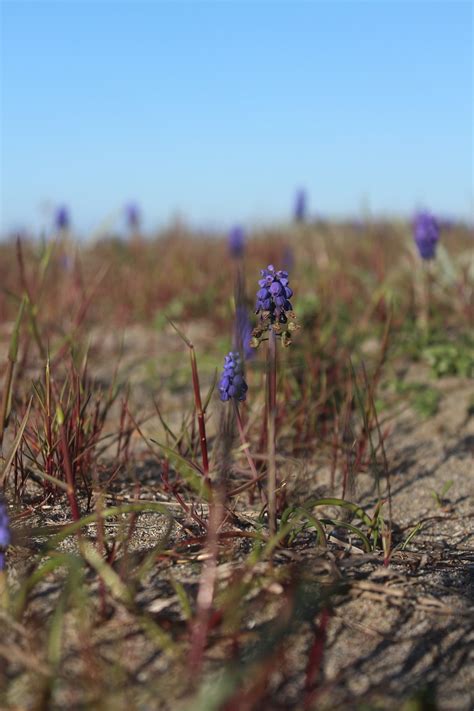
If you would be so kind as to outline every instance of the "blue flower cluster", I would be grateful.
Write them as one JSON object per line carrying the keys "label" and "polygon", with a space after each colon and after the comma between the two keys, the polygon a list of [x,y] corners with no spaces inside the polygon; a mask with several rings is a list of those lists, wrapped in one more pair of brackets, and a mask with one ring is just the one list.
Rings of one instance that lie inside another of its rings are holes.
{"label": "blue flower cluster", "polygon": [[242,401],[246,399],[246,393],[248,388],[243,375],[243,370],[239,352],[230,351],[226,357],[225,355],[224,368],[219,383],[220,397],[222,401],[227,401],[233,398]]}
{"label": "blue flower cluster", "polygon": [[434,216],[428,212],[424,211],[416,214],[413,223],[413,231],[414,239],[420,255],[423,260],[432,260],[435,256],[437,243],[439,239],[440,230],[438,222]]}
{"label": "blue flower cluster", "polygon": [[3,570],[5,562],[4,549],[9,545],[11,541],[11,537],[9,525],[9,519],[8,515],[7,508],[4,502],[0,500],[0,571]]}
{"label": "blue flower cluster", "polygon": [[279,337],[283,346],[286,347],[290,345],[292,340],[292,333],[299,328],[290,299],[294,295],[289,285],[288,271],[284,270],[276,271],[273,265],[269,265],[266,269],[261,270],[261,278],[258,283],[260,288],[257,293],[255,313],[260,314],[260,319],[253,331],[250,345],[256,349],[262,341],[266,339],[269,331]]}
{"label": "blue flower cluster", "polygon": [[275,271],[274,265],[270,265],[265,269],[261,270],[261,278],[258,283],[260,287],[257,296],[255,311],[257,314],[261,312],[269,312],[270,323],[286,323],[287,320],[285,312],[292,311],[292,306],[289,300],[294,294],[289,286],[288,272],[283,270]]}

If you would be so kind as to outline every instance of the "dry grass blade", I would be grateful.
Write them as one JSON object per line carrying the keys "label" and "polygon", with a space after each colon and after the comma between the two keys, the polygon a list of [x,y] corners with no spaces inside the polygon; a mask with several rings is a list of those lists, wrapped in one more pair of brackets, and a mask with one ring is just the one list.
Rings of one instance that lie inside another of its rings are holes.
{"label": "dry grass blade", "polygon": [[0,471],[0,489],[4,486],[7,475],[21,442],[29,417],[33,397],[31,397],[26,410],[19,427],[11,448],[2,465]]}

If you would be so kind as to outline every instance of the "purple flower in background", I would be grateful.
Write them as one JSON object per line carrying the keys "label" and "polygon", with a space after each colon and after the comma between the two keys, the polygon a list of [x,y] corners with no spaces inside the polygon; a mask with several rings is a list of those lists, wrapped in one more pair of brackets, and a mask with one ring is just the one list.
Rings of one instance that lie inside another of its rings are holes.
{"label": "purple flower in background", "polygon": [[265,312],[269,313],[270,323],[287,323],[286,311],[292,311],[292,306],[289,300],[293,294],[289,284],[288,272],[283,270],[275,271],[274,265],[270,265],[265,269],[261,270],[261,278],[258,283],[260,288],[257,293],[255,312],[258,313]]}
{"label": "purple flower in background", "polygon": [[228,238],[228,247],[231,257],[238,259],[243,257],[245,244],[245,236],[244,231],[242,227],[237,225],[233,227],[229,233]]}
{"label": "purple flower in background", "polygon": [[130,230],[135,231],[139,229],[141,220],[140,210],[136,204],[131,203],[125,206],[125,217],[127,225]]}
{"label": "purple flower in background", "polygon": [[224,368],[220,379],[218,388],[220,393],[220,400],[227,401],[233,398],[243,402],[246,398],[246,394],[248,387],[244,379],[242,363],[238,352],[231,351],[225,357],[224,364]]}
{"label": "purple flower in background", "polygon": [[439,225],[435,217],[427,211],[423,211],[416,214],[413,223],[413,231],[414,239],[420,255],[423,260],[432,260],[435,256],[437,243],[439,239]]}
{"label": "purple flower in background", "polygon": [[10,544],[11,540],[10,530],[9,525],[9,519],[6,505],[0,498],[0,571],[4,569],[5,559],[4,553],[4,549]]}
{"label": "purple flower in background", "polygon": [[282,263],[285,270],[290,270],[294,267],[295,258],[293,249],[289,246],[285,246],[283,253]]}
{"label": "purple flower in background", "polygon": [[305,222],[307,215],[307,197],[306,192],[302,189],[297,191],[295,198],[293,215],[296,222]]}
{"label": "purple flower in background", "polygon": [[236,307],[235,319],[234,342],[234,348],[243,354],[245,360],[254,356],[254,349],[251,347],[250,343],[252,336],[252,326],[248,314],[247,308],[241,304]]}
{"label": "purple flower in background", "polygon": [[68,208],[63,205],[58,207],[56,211],[54,220],[55,224],[57,230],[67,230],[70,226],[70,217]]}

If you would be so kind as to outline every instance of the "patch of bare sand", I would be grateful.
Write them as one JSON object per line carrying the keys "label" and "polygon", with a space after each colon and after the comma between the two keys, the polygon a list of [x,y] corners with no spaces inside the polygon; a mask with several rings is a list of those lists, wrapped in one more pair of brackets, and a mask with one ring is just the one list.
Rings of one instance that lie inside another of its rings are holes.
{"label": "patch of bare sand", "polygon": [[[349,600],[339,606],[331,622],[324,666],[325,680],[333,683],[320,700],[320,708],[335,709],[352,708],[369,701],[376,708],[396,710],[416,692],[424,689],[426,699],[433,698],[441,711],[471,711],[474,705],[474,418],[467,415],[473,392],[472,382],[447,379],[436,383],[443,393],[438,414],[424,422],[409,409],[397,417],[386,446],[391,472],[394,522],[402,537],[420,523],[422,528],[404,551],[395,556],[388,569],[368,563],[348,572],[354,583]],[[447,482],[452,482],[441,507],[431,493],[441,491]]]}

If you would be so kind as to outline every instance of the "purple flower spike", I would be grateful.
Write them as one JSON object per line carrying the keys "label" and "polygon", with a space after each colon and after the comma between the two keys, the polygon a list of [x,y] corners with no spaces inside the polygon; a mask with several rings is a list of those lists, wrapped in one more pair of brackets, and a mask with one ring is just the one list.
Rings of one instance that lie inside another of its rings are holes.
{"label": "purple flower spike", "polygon": [[238,259],[243,257],[245,245],[245,236],[243,228],[240,226],[236,226],[229,232],[228,239],[228,246],[229,252],[232,258]]}
{"label": "purple flower spike", "polygon": [[296,192],[294,207],[294,220],[301,223],[306,221],[307,213],[307,197],[306,193],[302,188]]}
{"label": "purple flower spike", "polygon": [[246,394],[248,387],[244,378],[242,365],[239,353],[232,351],[225,356],[224,367],[219,383],[220,399],[225,402],[233,398],[240,401],[246,400]]}
{"label": "purple flower spike", "polygon": [[127,225],[130,230],[135,231],[139,229],[141,220],[140,210],[136,204],[130,203],[125,208],[125,217]]}
{"label": "purple flower spike", "polygon": [[0,571],[4,569],[5,562],[4,549],[9,545],[11,541],[11,537],[9,525],[9,519],[6,504],[0,499]]}
{"label": "purple flower spike", "polygon": [[261,287],[257,293],[257,297],[255,311],[257,314],[263,312],[270,312],[270,323],[287,323],[286,311],[292,311],[292,306],[289,300],[294,294],[289,286],[288,272],[283,270],[275,271],[274,265],[270,265],[265,269],[261,270],[262,278],[258,281]]}
{"label": "purple flower spike", "polygon": [[416,214],[413,223],[413,231],[414,239],[420,255],[423,260],[432,260],[435,256],[437,243],[439,239],[440,228],[437,219],[430,213],[425,211]]}
{"label": "purple flower spike", "polygon": [[261,277],[258,283],[260,288],[257,292],[256,298],[255,313],[260,315],[259,322],[253,331],[253,336],[251,340],[251,346],[256,349],[268,330],[272,330],[277,336],[281,337],[281,341],[284,346],[288,346],[291,342],[292,332],[299,328],[297,324],[295,315],[290,300],[293,296],[293,292],[289,285],[289,276],[287,270],[276,270],[272,264],[265,269],[261,270]]}
{"label": "purple flower spike", "polygon": [[57,208],[55,215],[55,225],[57,230],[65,230],[69,229],[70,225],[70,217],[69,212],[67,207],[63,205]]}

